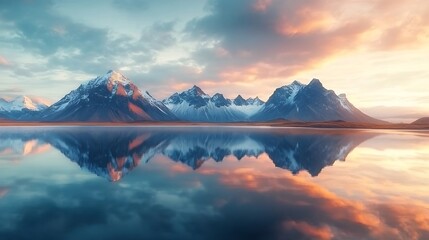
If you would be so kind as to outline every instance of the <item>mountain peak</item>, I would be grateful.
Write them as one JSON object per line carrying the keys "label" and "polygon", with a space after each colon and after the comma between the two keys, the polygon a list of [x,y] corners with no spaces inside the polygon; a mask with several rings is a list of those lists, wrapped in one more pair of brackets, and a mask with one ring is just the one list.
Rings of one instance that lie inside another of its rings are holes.
{"label": "mountain peak", "polygon": [[230,105],[230,100],[228,100],[222,95],[224,94],[216,93],[216,95],[215,93],[211,99],[212,102],[214,102],[216,107],[226,106]]}
{"label": "mountain peak", "polygon": [[293,85],[298,86],[302,86],[305,84],[303,84],[297,80],[295,80],[290,84]]}
{"label": "mountain peak", "polygon": [[199,96],[203,95],[207,95],[201,88],[196,85],[192,85],[194,86],[185,92],[187,92],[193,95],[199,95]]}
{"label": "mountain peak", "polygon": [[313,78],[308,85],[310,87],[323,87],[323,86],[319,79]]}
{"label": "mountain peak", "polygon": [[234,99],[239,100],[244,100],[244,99],[240,94]]}
{"label": "mountain peak", "polygon": [[83,87],[87,89],[97,87],[103,85],[105,85],[110,89],[108,90],[117,89],[119,84],[123,87],[127,86],[128,88],[133,87],[131,88],[136,88],[134,84],[126,77],[121,73],[117,71],[111,70],[110,69],[107,73],[94,79],[90,80],[82,85]]}
{"label": "mountain peak", "polygon": [[248,102],[240,95],[238,95],[233,101],[234,104],[238,106],[248,105]]}
{"label": "mountain peak", "polygon": [[119,72],[113,70],[109,70],[103,78],[106,78],[108,81],[109,82],[115,83],[128,84],[130,83],[130,80],[122,74]]}
{"label": "mountain peak", "polygon": [[261,100],[257,95],[255,98],[253,98],[249,97],[246,101],[249,105],[259,105],[259,106],[264,104],[265,102]]}

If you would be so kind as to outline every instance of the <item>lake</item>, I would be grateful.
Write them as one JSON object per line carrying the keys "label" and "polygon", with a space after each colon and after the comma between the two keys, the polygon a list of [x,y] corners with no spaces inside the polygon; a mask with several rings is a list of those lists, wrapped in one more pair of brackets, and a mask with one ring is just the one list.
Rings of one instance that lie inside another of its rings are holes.
{"label": "lake", "polygon": [[199,127],[4,127],[0,129],[0,239],[89,239],[341,239],[429,239],[429,132],[419,131],[308,129],[303,128]]}

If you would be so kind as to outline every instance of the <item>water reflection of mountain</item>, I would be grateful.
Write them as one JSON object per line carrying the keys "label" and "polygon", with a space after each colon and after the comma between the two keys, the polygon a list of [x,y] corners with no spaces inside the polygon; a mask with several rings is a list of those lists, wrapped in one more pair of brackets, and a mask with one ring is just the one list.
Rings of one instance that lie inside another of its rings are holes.
{"label": "water reflection of mountain", "polygon": [[142,161],[147,162],[157,154],[161,154],[177,162],[181,162],[197,170],[207,160],[221,161],[228,156],[233,156],[239,160],[245,157],[258,157],[265,152],[276,166],[297,173],[303,170],[307,171],[313,176],[317,176],[324,167],[331,165],[337,160],[344,160],[351,151],[362,142],[375,135],[358,131],[351,131],[346,133],[338,131],[290,130],[281,130],[281,131],[250,129],[232,131],[227,128],[214,129],[200,128],[191,128],[187,130],[181,130],[177,128],[148,128],[93,128],[83,127],[78,128],[48,129],[28,130],[15,132],[11,131],[0,134],[0,141],[7,140],[12,144],[17,139],[23,142],[36,140],[43,143],[48,143],[60,151],[68,158],[89,171],[113,181],[119,180],[123,175],[130,171]]}

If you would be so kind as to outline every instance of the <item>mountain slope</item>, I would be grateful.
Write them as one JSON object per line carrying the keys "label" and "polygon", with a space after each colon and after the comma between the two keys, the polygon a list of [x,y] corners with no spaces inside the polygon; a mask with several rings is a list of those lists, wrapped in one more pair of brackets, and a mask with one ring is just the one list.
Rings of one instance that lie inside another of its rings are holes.
{"label": "mountain slope", "polygon": [[210,96],[203,91],[199,87],[194,85],[192,88],[181,93],[176,93],[163,101],[164,104],[181,120],[201,122],[228,122],[247,121],[249,117],[259,110],[262,105],[261,101],[258,98],[245,100],[240,96],[233,100],[228,99],[218,92],[212,96]]}
{"label": "mountain slope", "polygon": [[128,79],[118,72],[113,71],[109,71],[106,75],[98,77],[80,86],[75,90],[72,91],[63,98],[42,112],[39,118],[44,121],[84,121],[117,122],[152,121],[162,121],[177,120],[173,113],[160,102],[155,100],[148,92],[143,93]]}
{"label": "mountain slope", "polygon": [[423,117],[421,118],[420,118],[410,124],[419,125],[429,125],[429,117]]}
{"label": "mountain slope", "polygon": [[382,121],[373,118],[363,113],[355,107],[349,102],[344,94],[336,95],[334,91],[325,89],[322,84],[318,79],[314,79],[307,85],[303,84],[296,81],[289,85],[276,89],[260,111],[251,118],[257,121],[264,121],[278,119],[284,119],[296,121],[332,121],[339,120],[355,122],[382,123]]}

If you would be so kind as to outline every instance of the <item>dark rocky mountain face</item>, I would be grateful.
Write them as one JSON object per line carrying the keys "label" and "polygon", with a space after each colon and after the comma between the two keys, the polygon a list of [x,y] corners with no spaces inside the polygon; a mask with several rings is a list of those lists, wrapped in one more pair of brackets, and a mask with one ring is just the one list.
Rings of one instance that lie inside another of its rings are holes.
{"label": "dark rocky mountain face", "polygon": [[208,95],[203,92],[198,86],[194,85],[192,88],[179,94],[175,93],[172,97],[173,97],[173,103],[178,104],[183,103],[181,102],[186,101],[191,106],[198,108],[205,106],[208,103],[209,99]]}
{"label": "dark rocky mountain face", "polygon": [[249,105],[249,102],[244,99],[241,95],[238,95],[233,101],[234,104],[238,106]]}
{"label": "dark rocky mountain face", "polygon": [[225,98],[222,94],[217,93],[215,94],[214,94],[212,98],[210,100],[214,103],[216,107],[227,106],[231,105],[231,100]]}
{"label": "dark rocky mountain face", "polygon": [[147,93],[141,93],[139,89],[129,80],[119,73],[110,70],[105,76],[99,77],[87,83],[82,85],[68,94],[62,99],[45,110],[40,112],[40,118],[45,121],[89,121],[112,122],[156,121],[167,121],[176,119],[173,113],[160,102],[157,101]]}

